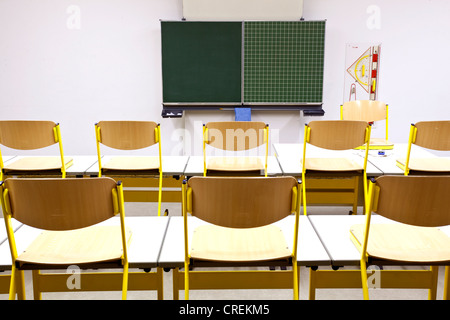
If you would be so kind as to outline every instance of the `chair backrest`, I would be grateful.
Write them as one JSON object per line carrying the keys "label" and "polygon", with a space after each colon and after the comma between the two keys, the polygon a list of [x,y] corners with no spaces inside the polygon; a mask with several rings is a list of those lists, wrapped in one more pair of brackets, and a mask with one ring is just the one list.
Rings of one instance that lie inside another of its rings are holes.
{"label": "chair backrest", "polygon": [[266,135],[267,126],[264,122],[246,121],[235,121],[233,122],[210,122],[204,125],[204,143],[219,149],[231,151],[240,151],[255,148],[267,142]]}
{"label": "chair backrest", "polygon": [[384,120],[387,118],[387,107],[386,103],[380,101],[374,100],[356,100],[350,101],[344,103],[341,108],[341,120],[361,120],[369,122]]}
{"label": "chair backrest", "polygon": [[96,124],[96,131],[97,141],[108,147],[123,150],[133,150],[145,148],[153,145],[159,142],[159,137],[158,130],[159,126],[157,123],[150,121],[101,121]]}
{"label": "chair backrest", "polygon": [[119,213],[116,184],[112,178],[92,178],[88,179],[70,178],[63,179],[53,178],[48,179],[42,178],[37,179],[31,178],[11,178],[4,180],[2,188],[2,201],[8,214],[17,220],[27,225],[46,230],[71,230],[86,227],[108,219]]}
{"label": "chair backrest", "polygon": [[448,225],[450,224],[450,176],[382,176],[376,179],[374,187],[374,198],[372,211],[378,214],[399,222],[418,226],[433,227]]}
{"label": "chair backrest", "polygon": [[225,227],[242,228],[258,227],[272,223],[281,219],[296,211],[298,206],[297,195],[297,180],[292,177],[191,177],[187,183],[187,197],[186,201],[187,211],[194,216],[211,223]]}
{"label": "chair backrest", "polygon": [[10,148],[21,150],[30,150],[43,148],[54,144],[58,142],[55,130],[57,123],[49,121],[7,120],[3,121],[0,121],[0,144]]}
{"label": "chair backrest", "polygon": [[370,134],[369,125],[366,121],[348,120],[323,120],[319,121],[312,121],[308,123],[305,132],[305,140],[312,145],[322,148],[334,150],[343,150],[352,149],[364,145],[368,140]]}
{"label": "chair backrest", "polygon": [[412,134],[414,135],[412,143],[425,148],[443,151],[447,151],[450,150],[450,121],[424,121],[413,124],[412,130],[416,131]]}

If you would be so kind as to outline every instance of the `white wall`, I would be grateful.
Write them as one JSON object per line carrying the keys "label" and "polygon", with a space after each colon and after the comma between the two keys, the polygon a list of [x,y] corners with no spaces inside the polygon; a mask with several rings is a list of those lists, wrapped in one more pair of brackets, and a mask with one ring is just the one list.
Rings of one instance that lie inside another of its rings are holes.
{"label": "white wall", "polygon": [[[185,127],[191,140],[186,145],[186,153],[200,154],[198,130],[203,122],[215,120],[234,120],[234,113],[229,111],[187,112],[182,119],[161,119],[161,104],[160,34],[159,19],[172,20],[182,19],[182,0],[0,0],[0,119],[48,119],[61,123],[65,153],[69,155],[80,154],[95,154],[94,122],[104,119],[146,119],[160,122],[163,129],[163,153],[168,154],[184,153],[182,137]],[[450,21],[448,17],[450,2],[441,0],[372,0],[304,0],[303,17],[308,20],[327,19],[324,101],[325,117],[305,118],[299,111],[253,111],[252,119],[267,122],[273,132],[272,142],[297,142],[302,140],[304,123],[313,119],[337,119],[343,98],[345,47],[346,43],[367,43],[378,42],[382,43],[379,98],[390,104],[390,139],[395,142],[406,141],[410,123],[428,119],[450,119],[450,107],[447,103],[447,79],[450,73],[448,54],[450,47]]]}

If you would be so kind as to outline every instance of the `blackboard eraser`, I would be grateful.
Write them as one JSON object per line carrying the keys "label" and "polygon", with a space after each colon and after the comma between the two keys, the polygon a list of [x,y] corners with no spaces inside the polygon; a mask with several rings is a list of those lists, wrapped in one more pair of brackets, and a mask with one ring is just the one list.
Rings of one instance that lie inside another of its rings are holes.
{"label": "blackboard eraser", "polygon": [[323,116],[325,113],[326,112],[322,109],[304,109],[303,111],[303,115],[306,116]]}

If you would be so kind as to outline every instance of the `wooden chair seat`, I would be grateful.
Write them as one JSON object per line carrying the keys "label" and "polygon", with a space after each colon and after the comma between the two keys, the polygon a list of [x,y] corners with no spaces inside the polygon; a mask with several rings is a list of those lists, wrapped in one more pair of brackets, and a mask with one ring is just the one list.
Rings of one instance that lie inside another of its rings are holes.
{"label": "wooden chair seat", "polygon": [[147,157],[114,157],[102,165],[102,169],[113,170],[150,170],[159,168],[159,158],[155,156],[149,156]]}
{"label": "wooden chair seat", "polygon": [[[39,268],[39,265],[53,266],[57,268],[62,266],[73,265],[93,264],[101,262],[118,262],[118,266],[122,266],[121,261],[123,253],[122,247],[120,226],[94,226],[85,228],[67,231],[43,231],[31,244],[16,260],[16,265],[24,269],[28,269]],[[128,243],[131,236],[131,231],[127,229],[126,237]],[[90,238],[90,242],[85,240]]]}
{"label": "wooden chair seat", "polygon": [[[401,261],[403,265],[405,261],[416,263],[421,263],[425,264],[431,262],[435,263],[438,262],[445,264],[450,262],[450,237],[438,229],[429,227],[421,227],[403,224],[372,224],[370,227],[367,251],[370,257],[394,261]],[[353,225],[350,230],[361,245],[363,242],[365,225]]]}
{"label": "wooden chair seat", "polygon": [[204,225],[196,228],[194,232],[193,237],[190,254],[192,258],[204,260],[217,261],[244,262],[271,260],[276,260],[286,258],[290,258],[292,254],[289,250],[281,229],[273,225],[263,226],[263,227],[239,229],[222,227],[213,225]]}
{"label": "wooden chair seat", "polygon": [[256,157],[213,157],[208,160],[207,168],[208,170],[229,171],[245,171],[264,170],[264,165],[260,158]]}
{"label": "wooden chair seat", "polygon": [[[450,172],[450,158],[440,157],[434,158],[418,158],[410,159],[409,164],[409,170],[433,172]],[[404,168],[406,161],[405,159],[398,159],[397,164],[400,168]]]}
{"label": "wooden chair seat", "polygon": [[[61,170],[61,158],[56,156],[52,157],[28,157],[19,159],[15,161],[4,166],[4,172],[17,171],[36,171],[57,170]],[[70,167],[73,163],[73,159],[69,157],[64,157],[66,168]]]}
{"label": "wooden chair seat", "polygon": [[358,171],[363,170],[363,167],[350,159],[344,158],[306,158],[305,170],[324,171]]}

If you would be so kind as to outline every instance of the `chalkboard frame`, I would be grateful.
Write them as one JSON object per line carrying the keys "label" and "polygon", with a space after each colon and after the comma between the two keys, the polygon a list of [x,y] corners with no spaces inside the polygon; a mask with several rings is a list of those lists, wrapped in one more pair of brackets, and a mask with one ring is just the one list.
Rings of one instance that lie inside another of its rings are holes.
{"label": "chalkboard frame", "polygon": [[[163,109],[170,110],[230,110],[239,107],[244,107],[256,110],[310,110],[309,114],[323,114],[322,106],[323,104],[323,80],[324,67],[322,64],[321,76],[321,83],[322,87],[321,92],[321,101],[313,102],[306,102],[302,101],[298,102],[244,102],[244,66],[245,44],[244,34],[246,22],[255,22],[253,21],[165,21],[161,20],[161,29],[163,29],[163,24],[168,23],[180,23],[184,24],[193,23],[208,23],[212,24],[223,23],[239,23],[242,27],[241,35],[242,39],[241,54],[241,77],[240,81],[241,91],[241,96],[240,101],[166,101],[165,96],[166,88],[164,82],[165,72],[164,61],[162,69],[163,81]],[[322,63],[324,65],[325,57],[325,24],[326,20],[317,20],[324,23]],[[164,39],[163,30],[161,30],[162,54],[162,60],[165,60],[164,45]],[[291,21],[300,23],[304,22],[308,23],[314,21],[305,21]]]}

